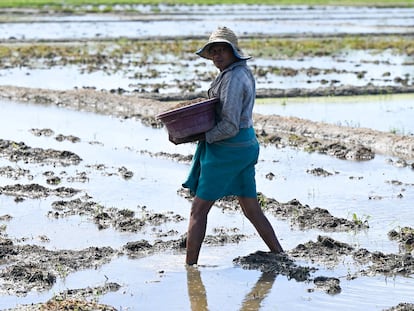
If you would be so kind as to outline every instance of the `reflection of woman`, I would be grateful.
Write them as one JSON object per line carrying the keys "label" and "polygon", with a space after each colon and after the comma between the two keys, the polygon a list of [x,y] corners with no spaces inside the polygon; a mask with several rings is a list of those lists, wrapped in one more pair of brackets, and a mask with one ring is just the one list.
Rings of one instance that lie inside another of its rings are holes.
{"label": "reflection of woman", "polygon": [[255,80],[246,63],[250,56],[244,56],[238,45],[238,40],[235,34],[227,27],[221,27],[212,33],[207,44],[196,53],[202,57],[212,60],[215,66],[219,69],[220,73],[212,83],[208,92],[209,98],[218,97],[219,101],[216,110],[216,125],[201,137],[194,156],[191,170],[188,179],[182,186],[190,189],[195,195],[192,205],[187,236],[187,251],[186,264],[197,264],[202,242],[205,236],[208,213],[216,200],[229,195],[236,195],[244,214],[248,218],[271,251],[276,253],[283,252],[282,248],[269,221],[263,213],[258,202],[255,181],[255,165],[258,159],[259,147],[253,127],[253,120],[252,116],[255,97]]}
{"label": "reflection of woman", "polygon": [[260,309],[260,305],[263,300],[269,293],[271,289],[276,278],[276,274],[270,272],[268,273],[263,273],[260,278],[250,292],[245,298],[242,305],[241,311],[254,311]]}
{"label": "reflection of woman", "polygon": [[201,279],[200,272],[196,267],[191,266],[187,266],[187,285],[191,308],[192,311],[207,311],[208,309],[207,299],[206,295],[206,291]]}
{"label": "reflection of woman", "polygon": [[[187,266],[187,285],[191,308],[192,311],[207,311],[208,309],[206,290],[202,281],[198,268],[193,266]],[[250,292],[246,296],[242,304],[241,311],[256,311],[260,310],[260,305],[265,298],[266,298],[270,291],[276,278],[276,273],[263,273]]]}

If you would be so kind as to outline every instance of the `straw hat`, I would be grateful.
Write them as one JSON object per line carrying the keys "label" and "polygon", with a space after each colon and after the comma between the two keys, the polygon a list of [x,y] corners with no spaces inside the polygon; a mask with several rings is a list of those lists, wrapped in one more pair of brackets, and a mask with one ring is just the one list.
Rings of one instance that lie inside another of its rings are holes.
{"label": "straw hat", "polygon": [[241,60],[246,60],[252,57],[244,55],[240,48],[238,46],[238,41],[237,37],[234,32],[230,29],[226,27],[218,27],[210,36],[208,42],[200,49],[195,53],[200,56],[207,59],[211,59],[211,56],[209,54],[209,49],[213,43],[227,43],[232,47],[234,55]]}

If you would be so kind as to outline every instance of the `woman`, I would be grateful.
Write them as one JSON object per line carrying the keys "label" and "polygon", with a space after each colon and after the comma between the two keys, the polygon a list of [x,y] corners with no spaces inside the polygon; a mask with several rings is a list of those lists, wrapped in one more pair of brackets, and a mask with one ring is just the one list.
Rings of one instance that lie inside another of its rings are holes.
{"label": "woman", "polygon": [[220,101],[216,109],[216,125],[210,130],[201,136],[194,156],[191,170],[188,179],[183,185],[195,194],[192,204],[186,243],[187,250],[186,263],[190,265],[197,264],[200,250],[206,231],[208,213],[216,200],[229,195],[237,196],[239,202],[244,214],[248,218],[271,251],[275,253],[284,252],[269,221],[263,213],[258,202],[255,181],[255,165],[258,159],[259,151],[259,146],[254,132],[252,114],[256,94],[254,78],[246,63],[250,56],[244,56],[238,45],[238,40],[233,31],[226,27],[220,27],[210,35],[208,42],[196,53],[200,56],[213,61],[220,72],[212,83],[208,93],[209,98],[218,97]]}

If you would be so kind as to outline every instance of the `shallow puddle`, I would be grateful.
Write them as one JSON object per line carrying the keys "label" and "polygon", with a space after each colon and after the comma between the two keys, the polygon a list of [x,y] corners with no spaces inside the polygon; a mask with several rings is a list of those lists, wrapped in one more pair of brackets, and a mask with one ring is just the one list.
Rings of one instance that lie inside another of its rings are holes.
{"label": "shallow puddle", "polygon": [[[208,234],[219,228],[236,228],[248,238],[236,244],[203,247],[199,268],[189,272],[184,265],[184,252],[174,250],[135,259],[122,256],[99,268],[71,273],[60,278],[49,292],[31,293],[27,297],[0,296],[0,305],[5,308],[13,307],[17,304],[43,302],[65,289],[101,285],[107,282],[115,282],[121,285],[121,289],[95,298],[120,310],[164,309],[167,305],[171,310],[190,310],[195,300],[199,306],[207,305],[209,310],[253,310],[296,309],[319,310],[328,306],[340,310],[382,310],[400,303],[412,301],[412,279],[397,276],[390,279],[382,275],[347,280],[347,275],[356,268],[345,260],[334,269],[319,265],[315,275],[333,276],[340,279],[342,291],[336,295],[329,295],[321,290],[314,290],[314,283],[292,281],[284,276],[263,276],[260,271],[242,269],[232,264],[233,259],[266,248],[249,223],[237,212],[224,212],[215,207],[210,214]],[[62,185],[82,190],[78,196],[88,195],[105,207],[127,208],[138,213],[144,209],[159,212],[172,211],[187,218],[190,203],[176,193],[189,168],[189,164],[149,155],[158,152],[192,154],[195,146],[190,144],[176,146],[168,142],[165,130],[149,128],[134,120],[126,120],[56,108],[2,101],[0,105],[0,131],[4,140],[23,141],[29,146],[73,151],[84,160],[77,166],[57,167],[43,164],[12,162],[1,158],[0,166],[9,165],[29,169],[32,177],[15,180],[1,176],[0,185],[36,183],[47,186],[44,171],[51,171],[62,178]],[[310,154],[288,148],[262,147],[257,172],[258,191],[283,203],[295,198],[304,204],[328,209],[333,216],[351,219],[355,217],[368,221],[370,228],[359,232],[331,232],[329,236],[359,248],[388,253],[398,251],[398,244],[387,237],[389,230],[411,225],[414,220],[412,205],[414,198],[413,171],[409,168],[398,168],[386,162],[386,157],[378,155],[371,161],[361,162],[346,161],[314,153]],[[12,215],[12,220],[2,221],[8,235],[22,244],[38,244],[50,249],[81,249],[91,246],[110,246],[118,248],[130,241],[147,240],[153,242],[163,233],[177,231],[170,238],[176,239],[186,231],[186,221],[146,227],[142,232],[120,232],[110,228],[101,231],[88,216],[71,216],[55,219],[47,216],[55,197],[40,199],[27,199],[17,204],[12,196],[0,195],[1,215]],[[304,103],[288,102],[284,105],[259,103],[256,109],[262,113],[281,113],[310,117],[321,117],[327,122],[342,122],[334,116],[346,116],[346,107],[350,107],[349,114],[365,107],[376,116],[378,124],[391,118],[387,107],[404,110],[404,114],[412,113],[404,96],[359,98],[349,106],[350,98],[330,100],[308,100]],[[289,250],[324,233],[318,230],[300,230],[289,223],[269,215],[285,248]],[[333,174],[327,178],[306,173],[313,168],[322,168]],[[75,176],[80,172],[87,172],[88,182],[69,182],[71,176]],[[131,179],[125,179],[116,174],[121,166],[135,173]],[[80,137],[80,142],[56,141],[58,134]],[[31,129],[51,129],[54,134],[50,136],[35,136]],[[402,119],[404,128],[410,129],[412,118]],[[335,104],[338,114],[329,114],[329,108]],[[365,121],[351,118],[363,126]],[[271,172],[275,175],[272,179],[266,177]],[[382,103],[375,106],[376,99]]]}

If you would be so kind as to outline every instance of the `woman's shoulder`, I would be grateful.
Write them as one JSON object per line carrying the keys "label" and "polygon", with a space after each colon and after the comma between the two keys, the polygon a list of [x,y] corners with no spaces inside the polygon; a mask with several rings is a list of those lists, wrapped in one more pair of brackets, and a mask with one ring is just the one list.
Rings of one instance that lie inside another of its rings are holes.
{"label": "woman's shoulder", "polygon": [[254,78],[253,74],[248,66],[246,65],[246,61],[242,61],[231,64],[232,65],[222,72],[216,81],[222,85],[231,84],[235,83],[243,85],[246,83],[250,84],[254,82]]}
{"label": "woman's shoulder", "polygon": [[231,76],[237,74],[241,72],[251,72],[250,68],[247,66],[246,61],[238,61],[240,62],[236,62],[229,66],[223,73],[224,73],[229,76]]}
{"label": "woman's shoulder", "polygon": [[241,61],[234,64],[233,63],[234,66],[230,72],[229,76],[238,77],[242,76],[246,76],[250,79],[254,79],[252,71],[246,63],[246,61]]}

